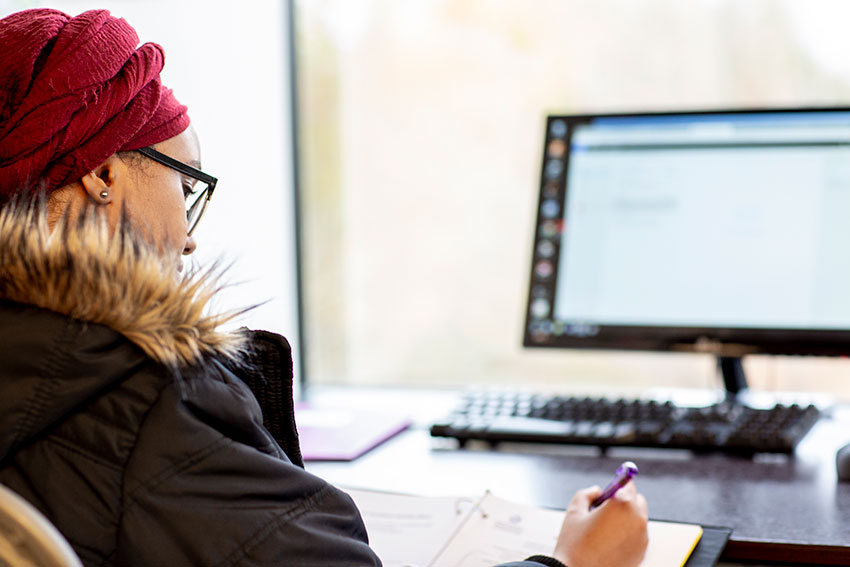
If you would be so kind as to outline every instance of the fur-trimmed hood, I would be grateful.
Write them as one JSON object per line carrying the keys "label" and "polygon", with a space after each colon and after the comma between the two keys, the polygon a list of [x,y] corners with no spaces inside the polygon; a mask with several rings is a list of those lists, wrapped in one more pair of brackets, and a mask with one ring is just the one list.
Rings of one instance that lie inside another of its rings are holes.
{"label": "fur-trimmed hood", "polygon": [[0,299],[43,308],[78,320],[106,326],[127,338],[157,362],[175,369],[196,364],[206,357],[234,359],[243,345],[243,337],[237,333],[225,333],[218,330],[219,326],[233,317],[234,313],[220,315],[204,313],[206,307],[218,289],[215,270],[177,275],[173,266],[163,261],[154,248],[135,237],[125,221],[123,228],[111,233],[97,214],[84,214],[74,223],[60,222],[52,232],[48,226],[46,206],[37,203],[9,204],[0,211]]}

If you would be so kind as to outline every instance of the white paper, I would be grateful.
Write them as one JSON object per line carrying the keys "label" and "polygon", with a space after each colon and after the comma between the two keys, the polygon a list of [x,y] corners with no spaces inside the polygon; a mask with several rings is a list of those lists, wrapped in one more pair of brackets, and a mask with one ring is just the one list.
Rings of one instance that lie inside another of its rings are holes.
{"label": "white paper", "polygon": [[433,563],[433,567],[492,567],[500,563],[518,561],[535,554],[552,554],[563,519],[564,512],[516,504],[488,494],[481,502],[478,510],[474,511],[459,533]]}
{"label": "white paper", "polygon": [[[431,497],[413,496],[364,490],[347,489],[357,504],[366,525],[372,547],[387,567],[492,567],[500,563],[520,560],[535,554],[552,554],[565,512],[510,502],[488,493],[478,498]],[[683,567],[702,533],[700,525],[649,521],[649,545],[641,567]]]}
{"label": "white paper", "polygon": [[424,497],[357,489],[343,488],[356,502],[367,529],[370,545],[382,560],[385,567],[427,567],[431,565],[435,556],[450,539],[458,527],[475,507],[476,501],[466,498],[444,497]]}

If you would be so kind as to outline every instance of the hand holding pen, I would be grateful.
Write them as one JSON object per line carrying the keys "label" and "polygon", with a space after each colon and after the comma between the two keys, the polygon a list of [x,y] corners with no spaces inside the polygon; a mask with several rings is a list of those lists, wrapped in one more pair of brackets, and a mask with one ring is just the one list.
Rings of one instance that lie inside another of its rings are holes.
{"label": "hand holding pen", "polygon": [[[635,483],[631,481],[638,470],[634,463],[628,462],[618,468],[613,481],[603,489],[594,487],[578,491],[573,497],[568,507],[554,551],[553,556],[568,566],[600,566],[637,567],[642,560],[648,541],[647,523],[648,519],[648,509],[646,499],[637,491]],[[601,505],[609,500],[608,505]]]}
{"label": "hand holding pen", "polygon": [[619,466],[615,474],[614,478],[598,496],[593,501],[588,509],[592,510],[600,505],[612,497],[633,478],[638,474],[638,467],[632,461],[626,461]]}

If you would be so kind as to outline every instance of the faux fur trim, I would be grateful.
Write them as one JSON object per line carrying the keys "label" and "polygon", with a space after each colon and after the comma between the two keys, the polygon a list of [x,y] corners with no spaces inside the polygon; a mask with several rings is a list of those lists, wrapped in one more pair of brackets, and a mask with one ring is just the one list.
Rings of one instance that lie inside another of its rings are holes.
{"label": "faux fur trim", "polygon": [[59,222],[52,232],[48,227],[46,207],[43,203],[7,204],[0,212],[0,298],[44,308],[80,320],[104,325],[125,336],[157,362],[172,367],[192,366],[208,355],[235,359],[245,340],[241,334],[220,332],[216,328],[242,312],[211,315],[205,313],[205,308],[219,288],[215,269],[178,275],[173,265],[166,264],[153,248],[134,235],[125,221],[122,228],[111,232],[100,215],[89,212],[73,223]]}

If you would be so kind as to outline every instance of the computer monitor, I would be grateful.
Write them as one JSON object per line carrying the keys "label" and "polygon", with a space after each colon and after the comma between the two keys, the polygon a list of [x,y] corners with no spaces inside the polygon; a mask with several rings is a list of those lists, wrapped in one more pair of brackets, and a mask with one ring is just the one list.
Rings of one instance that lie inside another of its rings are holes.
{"label": "computer monitor", "polygon": [[713,353],[719,357],[727,389],[735,392],[746,386],[740,359],[748,354],[844,355],[850,353],[850,108],[785,109],[549,116],[546,127],[525,330],[524,346],[537,347],[675,351]]}

